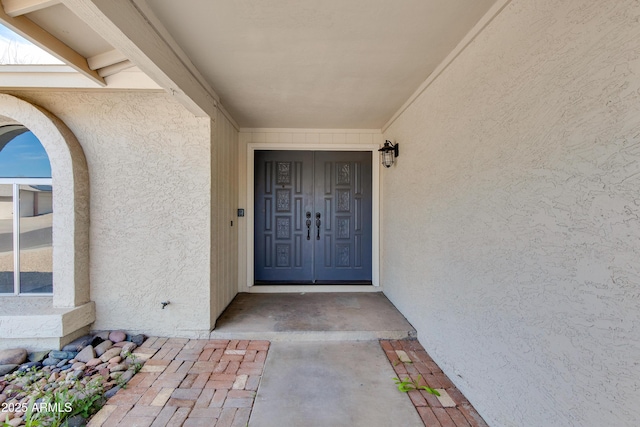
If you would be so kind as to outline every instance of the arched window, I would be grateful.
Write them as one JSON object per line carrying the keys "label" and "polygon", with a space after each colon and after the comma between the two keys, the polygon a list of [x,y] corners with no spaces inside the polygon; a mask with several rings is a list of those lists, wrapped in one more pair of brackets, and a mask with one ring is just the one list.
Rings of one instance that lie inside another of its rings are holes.
{"label": "arched window", "polygon": [[35,135],[22,125],[0,126],[0,294],[9,294],[18,295],[53,294],[52,226],[53,222],[53,193],[50,162],[45,149]]}

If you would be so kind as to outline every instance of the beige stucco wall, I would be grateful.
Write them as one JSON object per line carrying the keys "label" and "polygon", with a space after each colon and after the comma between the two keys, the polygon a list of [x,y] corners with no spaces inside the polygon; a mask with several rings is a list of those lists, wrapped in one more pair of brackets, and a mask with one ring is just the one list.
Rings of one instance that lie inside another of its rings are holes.
{"label": "beige stucco wall", "polygon": [[[121,328],[134,332],[173,336],[206,336],[211,328],[210,307],[210,263],[211,241],[210,231],[211,179],[211,121],[207,118],[196,118],[167,94],[151,92],[19,91],[15,95],[48,109],[60,118],[73,132],[82,146],[88,162],[90,190],[90,297],[96,304],[96,321],[93,328],[98,330]],[[172,303],[163,310],[159,302],[167,300]]]}
{"label": "beige stucco wall", "polygon": [[640,264],[640,77],[640,3],[629,0],[587,1],[520,0],[512,2],[385,132],[385,137],[401,142],[401,153],[396,166],[383,175],[385,221],[382,277],[386,294],[417,329],[420,341],[492,426],[631,426],[640,422]]}

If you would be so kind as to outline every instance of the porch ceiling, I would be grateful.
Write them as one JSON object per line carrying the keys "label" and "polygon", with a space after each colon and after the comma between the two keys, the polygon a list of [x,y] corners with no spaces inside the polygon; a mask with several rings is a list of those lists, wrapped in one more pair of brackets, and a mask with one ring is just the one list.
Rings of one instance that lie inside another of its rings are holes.
{"label": "porch ceiling", "polygon": [[492,5],[495,0],[270,0],[230,0],[177,2],[173,0],[148,0],[149,6],[220,96],[221,100],[242,127],[329,128],[381,128],[391,116],[418,87]]}
{"label": "porch ceiling", "polygon": [[[1,0],[6,13],[4,23],[36,36],[39,45],[51,50],[51,40],[35,33],[41,28],[70,48],[71,53],[59,49],[57,56],[68,62],[83,57],[89,64],[73,66],[101,83],[94,70],[106,75],[136,65],[161,86],[175,95],[197,114],[210,114],[210,106],[220,101],[241,127],[324,128],[380,129],[492,6],[497,0],[215,0]],[[38,27],[32,31],[26,19]]]}

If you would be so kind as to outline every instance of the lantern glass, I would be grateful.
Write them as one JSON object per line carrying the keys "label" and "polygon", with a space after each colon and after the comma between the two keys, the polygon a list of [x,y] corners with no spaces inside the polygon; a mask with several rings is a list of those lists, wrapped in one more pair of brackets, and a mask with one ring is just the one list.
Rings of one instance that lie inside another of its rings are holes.
{"label": "lantern glass", "polygon": [[389,150],[382,152],[382,164],[387,168],[391,167],[392,164],[393,166],[394,158],[394,154],[393,150]]}

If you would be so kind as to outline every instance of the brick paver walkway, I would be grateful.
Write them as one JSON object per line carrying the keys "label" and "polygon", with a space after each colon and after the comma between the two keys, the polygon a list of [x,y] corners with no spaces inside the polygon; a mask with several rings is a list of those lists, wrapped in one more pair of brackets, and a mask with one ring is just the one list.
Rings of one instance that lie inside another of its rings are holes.
{"label": "brick paver walkway", "polygon": [[419,385],[424,385],[438,390],[441,394],[440,398],[423,390],[414,390],[407,392],[426,427],[487,427],[486,423],[469,402],[435,363],[417,340],[381,340],[380,343],[399,378],[403,380],[408,377],[417,382],[420,375]]}
{"label": "brick paver walkway", "polygon": [[[187,426],[245,427],[249,419],[269,348],[269,341],[241,340],[196,340],[152,337],[134,351],[134,355],[140,360],[145,362],[141,370],[90,420],[88,427],[110,427],[115,426],[136,427]],[[409,377],[419,383],[439,390],[443,395],[439,398],[422,390],[411,390],[408,394],[425,425],[429,427],[488,427],[485,422],[416,340],[381,340],[380,343],[398,377],[402,379]]]}
{"label": "brick paver walkway", "polygon": [[227,340],[195,340],[171,338],[149,338],[143,345],[135,350],[134,354],[141,360],[146,361],[140,372],[131,379],[125,389],[119,390],[89,422],[88,427],[197,426],[218,427],[229,426],[234,427],[247,425],[264,366],[269,345],[269,341]]}

